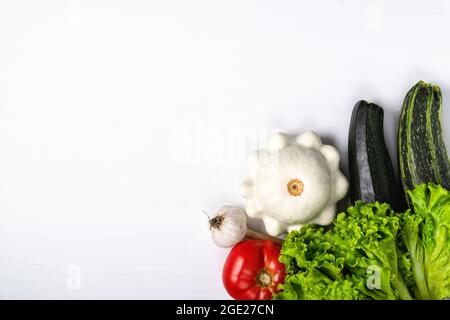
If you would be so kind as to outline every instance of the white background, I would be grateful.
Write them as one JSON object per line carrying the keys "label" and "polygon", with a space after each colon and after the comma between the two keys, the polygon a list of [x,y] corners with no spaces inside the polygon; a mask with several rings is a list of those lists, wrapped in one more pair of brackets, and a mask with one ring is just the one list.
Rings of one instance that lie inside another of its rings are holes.
{"label": "white background", "polygon": [[0,0],[0,299],[29,298],[156,298],[229,298],[221,284],[221,269],[228,250],[215,247],[210,240],[203,211],[213,212],[224,204],[244,205],[237,191],[246,169],[246,155],[250,150],[263,145],[269,132],[280,130],[294,134],[312,128],[341,150],[343,171],[347,173],[347,134],[351,110],[357,99],[367,99],[385,107],[385,130],[391,154],[395,160],[395,133],[402,100],[407,90],[420,79],[441,85],[444,96],[444,124],[450,120],[450,1],[337,1],[210,1],[99,1],[26,1]]}

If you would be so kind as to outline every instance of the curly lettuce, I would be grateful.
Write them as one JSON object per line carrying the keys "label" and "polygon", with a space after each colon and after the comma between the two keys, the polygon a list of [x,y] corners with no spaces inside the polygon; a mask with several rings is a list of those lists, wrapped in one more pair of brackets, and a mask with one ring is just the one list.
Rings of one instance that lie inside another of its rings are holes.
{"label": "curly lettuce", "polygon": [[430,183],[420,185],[408,193],[412,209],[400,214],[395,213],[388,204],[357,202],[337,217],[332,228],[328,230],[318,226],[308,225],[297,231],[291,232],[287,237],[281,250],[280,261],[286,265],[287,276],[284,283],[281,287],[282,291],[274,299],[329,300],[341,300],[432,299],[448,299],[450,295],[450,192],[440,186]]}
{"label": "curly lettuce", "polygon": [[280,261],[286,265],[287,276],[285,282],[282,286],[283,291],[274,297],[275,299],[290,300],[353,300],[364,299],[364,295],[360,293],[353,282],[345,278],[344,273],[344,262],[345,258],[340,254],[335,254],[339,247],[334,247],[335,241],[333,232],[326,232],[324,228],[311,225],[307,225],[299,231],[294,231],[289,234],[283,245],[280,257]]}
{"label": "curly lettuce", "polygon": [[449,191],[440,186],[431,183],[420,185],[408,193],[413,209],[406,212],[402,215],[401,224],[401,234],[404,242],[410,253],[413,273],[418,290],[418,298],[423,299],[429,299],[438,300],[450,298],[450,195]]}
{"label": "curly lettuce", "polygon": [[345,212],[338,215],[334,223],[334,228],[327,231],[323,228],[311,225],[306,226],[299,231],[291,232],[283,244],[280,259],[287,267],[287,276],[281,292],[275,299],[384,299],[413,299],[400,271],[399,260],[402,255],[398,250],[396,243],[399,230],[399,216],[394,213],[388,205],[379,203],[367,204],[357,202]]}

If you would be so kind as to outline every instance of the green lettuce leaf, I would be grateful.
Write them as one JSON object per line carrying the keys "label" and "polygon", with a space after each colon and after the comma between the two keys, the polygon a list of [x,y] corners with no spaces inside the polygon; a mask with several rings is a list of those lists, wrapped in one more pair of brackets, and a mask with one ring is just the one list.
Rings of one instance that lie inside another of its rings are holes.
{"label": "green lettuce leaf", "polygon": [[423,184],[408,192],[408,195],[412,204],[413,210],[409,211],[402,215],[401,223],[402,231],[402,237],[411,255],[412,267],[416,283],[419,290],[419,298],[424,299],[446,299],[450,297],[450,197],[449,191],[440,186],[431,183],[429,184]]}
{"label": "green lettuce leaf", "polygon": [[[396,243],[399,224],[399,216],[394,213],[387,204],[365,204],[358,202],[345,212],[338,215],[333,229],[327,231],[323,228],[311,225],[305,226],[299,231],[291,232],[283,244],[280,259],[287,266],[287,276],[281,292],[274,298],[282,299],[412,299],[408,288],[400,272],[399,261],[402,254],[398,251]],[[407,265],[402,264],[402,268]]]}
{"label": "green lettuce leaf", "polygon": [[281,252],[280,259],[286,266],[286,270],[288,275],[282,287],[283,291],[274,297],[274,299],[287,300],[357,300],[366,298],[355,286],[353,282],[344,278],[343,267],[344,269],[344,257],[341,257],[342,253],[336,255],[336,251],[337,247],[333,247],[336,240],[332,232],[326,232],[323,228],[311,225],[307,225],[300,230],[291,232],[285,241]]}
{"label": "green lettuce leaf", "polygon": [[450,299],[450,192],[440,186],[430,183],[420,185],[408,193],[412,209],[400,214],[393,212],[388,204],[373,203],[365,204],[358,202],[337,217],[332,228],[328,230],[317,226],[309,225],[288,234],[281,251],[280,260],[286,265],[287,275],[284,283],[281,287],[282,291],[273,298],[278,299],[374,299],[378,300],[395,299]]}

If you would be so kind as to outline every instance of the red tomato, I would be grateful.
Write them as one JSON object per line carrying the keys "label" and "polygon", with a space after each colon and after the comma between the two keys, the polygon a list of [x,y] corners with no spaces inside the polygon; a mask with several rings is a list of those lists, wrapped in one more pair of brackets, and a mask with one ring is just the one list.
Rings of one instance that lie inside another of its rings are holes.
{"label": "red tomato", "polygon": [[277,286],[284,282],[285,274],[285,268],[284,264],[278,261],[280,253],[280,246],[275,243],[268,240],[246,240],[237,244],[230,252],[225,262],[222,277],[224,286],[230,296],[237,300],[266,300],[271,299],[274,293],[278,292]]}

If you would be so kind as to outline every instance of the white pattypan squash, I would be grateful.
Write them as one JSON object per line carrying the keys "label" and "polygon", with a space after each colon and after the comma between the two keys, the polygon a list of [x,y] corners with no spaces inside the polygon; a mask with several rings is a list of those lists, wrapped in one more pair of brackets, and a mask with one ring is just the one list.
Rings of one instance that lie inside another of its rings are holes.
{"label": "white pattypan squash", "polygon": [[241,184],[241,195],[247,200],[246,211],[250,217],[259,218],[263,220],[266,230],[270,235],[277,236],[285,232],[300,228],[305,224],[329,225],[336,216],[336,203],[344,197],[348,190],[348,181],[339,169],[340,156],[336,148],[330,145],[323,145],[319,136],[313,132],[306,132],[296,137],[291,137],[282,133],[277,133],[271,137],[267,148],[254,151],[250,156],[249,163],[249,177]]}

